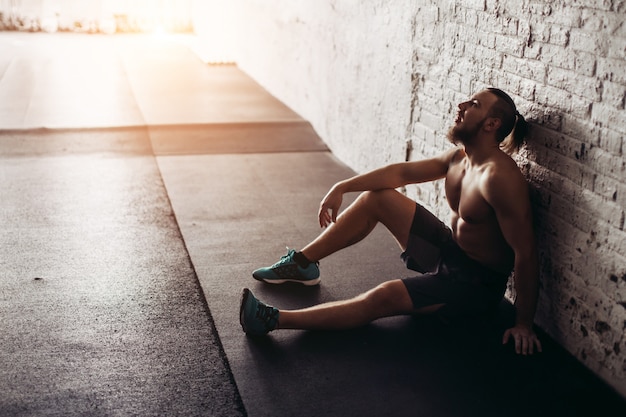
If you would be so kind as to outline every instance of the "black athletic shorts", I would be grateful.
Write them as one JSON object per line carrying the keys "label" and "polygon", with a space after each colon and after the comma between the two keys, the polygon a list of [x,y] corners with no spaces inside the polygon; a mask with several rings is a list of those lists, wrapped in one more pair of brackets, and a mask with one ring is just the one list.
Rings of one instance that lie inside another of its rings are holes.
{"label": "black athletic shorts", "polygon": [[444,318],[451,319],[485,314],[495,308],[502,299],[510,273],[504,274],[493,270],[468,257],[452,238],[452,230],[421,205],[417,204],[406,250],[401,256],[408,268],[421,273],[416,276],[402,279],[416,309],[438,304],[445,304],[436,312]]}

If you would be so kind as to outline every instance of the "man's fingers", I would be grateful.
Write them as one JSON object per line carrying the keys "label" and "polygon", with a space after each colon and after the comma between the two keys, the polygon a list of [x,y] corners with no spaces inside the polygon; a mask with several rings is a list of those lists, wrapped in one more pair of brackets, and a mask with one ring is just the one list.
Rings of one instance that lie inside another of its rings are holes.
{"label": "man's fingers", "polygon": [[532,348],[533,344],[531,343],[529,343],[529,341],[527,337],[522,336],[522,354],[525,355],[532,354]]}
{"label": "man's fingers", "polygon": [[506,344],[508,341],[511,335],[511,333],[510,329],[507,329],[503,335],[502,344]]}

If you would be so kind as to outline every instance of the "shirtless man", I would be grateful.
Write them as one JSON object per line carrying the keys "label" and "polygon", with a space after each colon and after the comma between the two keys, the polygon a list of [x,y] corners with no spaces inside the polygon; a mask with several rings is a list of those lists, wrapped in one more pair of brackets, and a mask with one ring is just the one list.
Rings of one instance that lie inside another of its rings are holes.
{"label": "shirtless man", "polygon": [[[500,89],[490,88],[475,94],[470,100],[460,103],[454,125],[448,133],[449,140],[457,146],[431,159],[394,164],[339,182],[332,187],[320,204],[319,221],[325,231],[299,252],[291,251],[274,265],[253,271],[254,278],[268,283],[299,282],[306,285],[316,285],[319,281],[318,261],[366,237],[379,222],[387,227],[403,250],[402,257],[408,267],[421,273],[414,277],[388,281],[352,299],[327,303],[299,310],[280,310],[257,300],[248,288],[243,290],[240,311],[240,321],[244,331],[251,335],[262,335],[276,329],[345,329],[361,326],[383,317],[413,314],[438,314],[447,319],[485,314],[501,301],[509,275],[515,270],[516,324],[503,334],[503,344],[513,338],[517,353],[526,355],[541,350],[541,344],[533,330],[538,288],[538,264],[527,183],[513,159],[502,149],[520,146],[528,128],[511,98]],[[395,189],[407,185],[443,179],[451,214],[451,229],[420,205]],[[343,196],[347,192],[363,192],[338,218]]]}

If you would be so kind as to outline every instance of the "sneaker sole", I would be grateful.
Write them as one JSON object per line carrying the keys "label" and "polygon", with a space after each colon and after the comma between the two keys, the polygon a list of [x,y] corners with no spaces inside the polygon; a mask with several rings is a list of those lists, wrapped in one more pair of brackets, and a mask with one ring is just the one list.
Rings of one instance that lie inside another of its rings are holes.
{"label": "sneaker sole", "polygon": [[292,282],[301,284],[307,286],[314,286],[319,284],[321,280],[320,278],[313,279],[309,280],[285,279],[278,279],[274,280],[260,279],[255,277],[255,279],[271,284],[283,284],[288,282]]}
{"label": "sneaker sole", "polygon": [[246,288],[245,288],[242,293],[241,297],[240,298],[240,310],[239,314],[240,318],[240,324],[244,332],[247,334],[247,330],[244,324],[244,312],[245,308],[244,307],[248,297],[250,294],[250,290]]}

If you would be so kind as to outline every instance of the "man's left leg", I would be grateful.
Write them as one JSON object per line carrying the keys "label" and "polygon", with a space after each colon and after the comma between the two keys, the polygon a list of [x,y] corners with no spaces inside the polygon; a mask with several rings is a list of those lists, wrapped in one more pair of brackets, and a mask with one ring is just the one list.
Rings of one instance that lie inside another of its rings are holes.
{"label": "man's left leg", "polygon": [[404,283],[400,280],[394,280],[383,283],[372,289],[354,298],[348,300],[326,303],[299,310],[279,310],[263,303],[256,299],[249,290],[245,289],[240,310],[240,322],[245,332],[254,335],[261,335],[275,329],[338,330],[360,327],[380,318],[399,315],[416,314],[428,314],[437,311],[443,304],[432,305],[415,310],[410,296]]}

